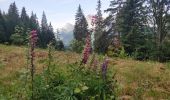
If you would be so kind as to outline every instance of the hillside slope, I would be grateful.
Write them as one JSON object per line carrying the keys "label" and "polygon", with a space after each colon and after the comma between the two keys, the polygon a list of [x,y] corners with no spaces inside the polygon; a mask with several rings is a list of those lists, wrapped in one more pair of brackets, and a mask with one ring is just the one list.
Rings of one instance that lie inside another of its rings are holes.
{"label": "hillside slope", "polygon": [[[155,100],[165,99],[169,100],[170,98],[170,64],[167,63],[165,64],[154,62],[145,62],[135,61],[131,59],[126,59],[110,58],[109,66],[111,70],[111,72],[116,72],[116,77],[118,86],[118,90],[117,90],[119,98],[127,100],[133,100],[131,99],[138,100],[142,99],[147,100]],[[0,89],[0,97],[8,91],[9,91],[11,84],[18,78],[17,74],[22,68],[26,67],[27,59],[26,61],[27,48],[23,47],[0,45],[0,85],[5,87],[1,88]],[[70,52],[63,52],[55,51],[53,54],[54,62],[55,62],[63,67],[65,65],[75,63],[79,61],[80,61],[81,56],[78,54]],[[42,71],[45,66],[44,60],[47,59],[48,54],[46,50],[37,49],[36,52],[36,72],[38,73]]]}

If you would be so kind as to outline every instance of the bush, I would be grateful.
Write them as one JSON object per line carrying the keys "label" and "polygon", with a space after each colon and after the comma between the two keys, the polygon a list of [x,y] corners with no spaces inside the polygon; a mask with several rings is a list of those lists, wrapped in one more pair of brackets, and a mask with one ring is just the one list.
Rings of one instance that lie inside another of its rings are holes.
{"label": "bush", "polygon": [[64,44],[62,40],[57,40],[59,41],[56,41],[55,45],[55,49],[60,51],[64,50]]}
{"label": "bush", "polygon": [[126,51],[125,51],[124,47],[120,47],[118,48],[111,46],[108,47],[107,55],[111,57],[118,57],[123,58],[127,57]]}
{"label": "bush", "polygon": [[19,34],[13,34],[13,36],[12,34],[10,38],[12,42],[12,44],[19,45],[23,45],[25,41],[22,35],[21,37]]}
{"label": "bush", "polygon": [[84,45],[85,44],[81,41],[76,40],[72,40],[70,44],[70,46],[71,50],[75,52],[80,53],[82,52]]}

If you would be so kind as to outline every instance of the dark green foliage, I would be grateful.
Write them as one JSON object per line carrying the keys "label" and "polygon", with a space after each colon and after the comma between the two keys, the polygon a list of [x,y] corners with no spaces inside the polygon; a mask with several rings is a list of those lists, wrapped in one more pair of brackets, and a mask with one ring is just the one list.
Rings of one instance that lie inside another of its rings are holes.
{"label": "dark green foliage", "polygon": [[97,10],[96,8],[97,12],[96,17],[96,25],[94,33],[94,50],[99,53],[105,53],[107,48],[107,43],[108,45],[107,40],[106,33],[107,35],[107,33],[103,31],[103,21],[101,7],[101,2],[102,1],[98,0]]}
{"label": "dark green foliage", "polygon": [[70,44],[70,48],[73,52],[74,51],[78,53],[81,53],[82,49],[83,51],[83,47],[85,44],[85,39],[87,35],[88,31],[88,25],[85,17],[82,10],[80,5],[79,5],[75,18],[75,24],[73,32],[74,36],[74,40],[72,40]]}
{"label": "dark green foliage", "polygon": [[56,40],[55,49],[58,50],[64,50],[64,45],[62,40],[58,40],[57,42]]}
{"label": "dark green foliage", "polygon": [[39,37],[40,47],[45,48],[47,47],[47,43],[48,45],[51,41],[55,41],[55,38],[52,25],[51,24],[51,23],[48,25],[46,17],[45,12],[43,12],[41,23],[41,31],[39,35]]}
{"label": "dark green foliage", "polygon": [[21,22],[20,23],[23,28],[24,28],[24,32],[26,33],[29,27],[29,21],[30,23],[29,17],[26,12],[25,6],[24,8],[23,6],[21,13],[20,20]]}
{"label": "dark green foliage", "polygon": [[[101,53],[103,54],[107,52],[110,42],[109,36],[108,36],[107,32],[103,31],[100,36],[101,37],[96,38],[94,42],[94,47],[96,52]],[[100,33],[95,33],[98,34]]]}
{"label": "dark green foliage", "polygon": [[83,41],[85,44],[85,39],[88,32],[88,28],[87,30],[88,26],[88,25],[85,17],[82,10],[80,5],[79,5],[75,18],[75,24],[73,34],[74,32],[74,39],[78,40],[79,41]]}
{"label": "dark green foliage", "polygon": [[144,19],[145,17],[144,13],[141,13],[143,9],[142,6],[143,2],[142,2],[139,0],[127,0],[126,5],[125,4],[119,13],[119,16],[117,18],[117,24],[118,30],[122,35],[122,43],[125,48],[126,52],[130,55],[133,55],[131,54],[145,45],[145,41],[144,24],[146,23]]}
{"label": "dark green foliage", "polygon": [[[3,13],[3,15],[0,10],[0,43],[6,43],[20,45],[25,45],[28,37],[29,32],[32,30],[36,30],[38,34],[38,38],[37,45],[39,47],[46,48],[48,43],[49,45],[50,41],[53,41],[55,44],[53,45],[56,45],[57,42],[56,41],[51,23],[48,25],[45,13],[43,11],[43,15],[41,27],[39,25],[38,19],[35,13],[32,12],[30,18],[26,11],[26,8],[24,7],[22,8],[20,16],[19,15],[17,7],[15,3],[16,2],[12,3],[11,3],[9,7],[8,12],[7,14]],[[62,41],[59,41],[60,49],[63,48],[63,44]]]}
{"label": "dark green foliage", "polygon": [[29,28],[32,30],[40,30],[39,27],[38,19],[37,18],[36,13],[35,15],[32,11],[31,15],[29,25],[30,23]]}
{"label": "dark green foliage", "polygon": [[81,41],[75,40],[75,39],[71,41],[70,46],[71,50],[78,53],[81,53],[83,49],[84,45],[85,44]]}
{"label": "dark green foliage", "polygon": [[55,49],[58,50],[64,50],[65,49],[63,41],[60,39],[60,33],[58,29],[57,28],[56,37]]}
{"label": "dark green foliage", "polygon": [[11,38],[12,44],[18,45],[22,45],[26,44],[27,41],[25,40],[28,38],[26,34],[24,34],[24,28],[22,27],[16,26],[15,29],[15,33],[11,35],[10,40]]}
{"label": "dark green foliage", "polygon": [[8,10],[7,19],[7,31],[6,36],[7,34],[7,40],[9,41],[11,35],[14,34],[15,26],[18,25],[19,25],[19,17],[18,8],[16,6],[15,2],[11,4]]}
{"label": "dark green foliage", "polygon": [[118,33],[118,35],[121,40],[121,45],[124,47],[127,54],[135,57],[135,59],[141,60],[145,60],[149,58],[154,58],[153,55],[154,50],[156,52],[154,40],[154,32],[152,27],[148,26],[148,21],[147,17],[149,12],[147,12],[148,8],[147,10],[146,4],[147,4],[145,0],[123,0],[125,1],[119,0],[112,0],[111,3],[110,8],[106,10],[111,13],[110,14],[106,21],[106,26],[107,24],[109,25],[111,24],[112,26],[110,30],[110,31],[113,35],[116,33]]}
{"label": "dark green foliage", "polygon": [[170,37],[166,37],[169,35],[169,29],[168,22],[169,24],[169,20],[168,16],[169,18],[170,4],[170,0],[148,0],[148,5],[149,3],[148,10],[149,14],[147,15],[149,16],[148,19],[150,23],[154,23],[153,24],[152,28],[153,26],[154,37],[156,45],[157,60],[161,62],[164,61],[165,61],[167,60],[163,58],[167,58],[164,53],[163,47],[165,50],[164,46],[166,42],[170,42],[166,39]]}
{"label": "dark green foliage", "polygon": [[0,10],[0,43],[1,43],[5,42],[7,37],[6,36],[6,27],[4,18]]}
{"label": "dark green foliage", "polygon": [[[61,68],[60,70],[59,66],[54,65],[50,66],[51,68],[50,73],[48,74],[46,69],[42,74],[38,75],[36,75],[35,80],[35,89],[34,93],[35,95],[35,99],[40,100],[38,99],[45,100],[52,100],[56,99],[61,100],[83,100],[88,99],[107,100],[114,100],[116,97],[116,93],[114,90],[116,89],[115,85],[116,86],[115,80],[111,76],[107,76],[107,80],[103,80],[102,77],[101,72],[97,70],[95,72],[91,70],[84,68],[83,69],[77,66],[80,66],[76,64],[72,64],[72,65],[67,66],[67,74],[62,73]],[[46,79],[46,78],[48,76],[48,83]],[[55,70],[54,68],[55,66]]]}

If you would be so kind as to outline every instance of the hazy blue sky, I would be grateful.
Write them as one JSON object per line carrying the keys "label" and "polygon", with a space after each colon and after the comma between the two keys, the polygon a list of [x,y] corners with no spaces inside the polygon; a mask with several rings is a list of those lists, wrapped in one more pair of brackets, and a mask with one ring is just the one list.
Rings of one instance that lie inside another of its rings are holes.
{"label": "hazy blue sky", "polygon": [[[52,26],[53,25],[55,29],[58,28],[62,27],[67,23],[69,23],[74,24],[75,14],[77,10],[79,4],[80,4],[82,8],[85,15],[92,15],[96,13],[96,9],[97,1],[99,0],[0,0],[0,9],[6,11],[7,11],[10,4],[11,3],[15,1],[17,6],[19,10],[20,13],[23,6],[25,6],[28,14],[30,15],[31,11],[34,11],[37,15],[39,20],[41,20],[43,10],[44,11],[45,11],[48,21],[48,22],[52,22]],[[104,10],[109,7],[110,0],[101,0],[102,4],[102,10]]]}

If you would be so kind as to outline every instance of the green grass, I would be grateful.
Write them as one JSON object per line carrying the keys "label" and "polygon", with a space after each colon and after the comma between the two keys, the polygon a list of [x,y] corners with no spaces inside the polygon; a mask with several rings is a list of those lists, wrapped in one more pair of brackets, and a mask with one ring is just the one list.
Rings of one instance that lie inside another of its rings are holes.
{"label": "green grass", "polygon": [[[116,71],[116,77],[118,85],[118,94],[119,98],[127,98],[137,100],[143,99],[144,100],[151,100],[170,99],[170,63],[161,63],[150,61],[145,62],[137,61],[133,60],[129,58],[128,59],[110,58],[109,66],[111,70],[110,69],[109,73],[112,74]],[[0,96],[0,100],[12,99],[10,98],[5,98],[11,93],[15,93],[17,87],[13,87],[13,83],[17,82],[15,81],[20,81],[19,78],[19,74],[26,66],[26,50],[28,50],[24,47],[8,46],[4,45],[0,45]],[[54,63],[56,63],[61,72],[67,76],[68,72],[68,68],[70,65],[80,61],[81,57],[81,55],[75,53],[69,52],[62,52],[56,51],[51,55],[53,55]],[[40,49],[36,49],[36,72],[37,74],[41,73],[46,65],[45,60],[46,60],[48,55],[47,50]],[[101,59],[102,57],[103,56],[98,57]],[[18,86],[20,85],[19,83]]]}

